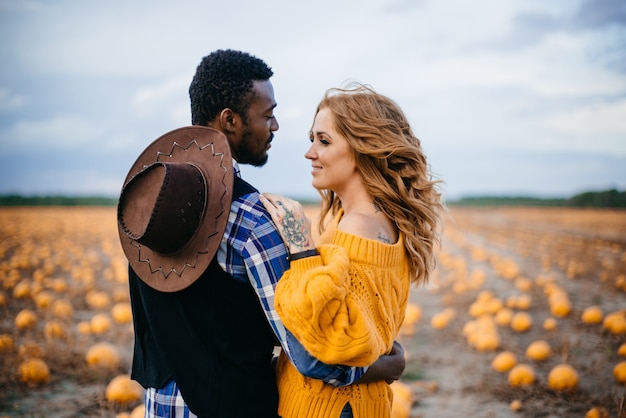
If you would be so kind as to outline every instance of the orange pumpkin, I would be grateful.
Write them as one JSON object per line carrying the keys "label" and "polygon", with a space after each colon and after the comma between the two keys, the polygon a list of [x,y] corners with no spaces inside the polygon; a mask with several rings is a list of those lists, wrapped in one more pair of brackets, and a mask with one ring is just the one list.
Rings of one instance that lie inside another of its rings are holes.
{"label": "orange pumpkin", "polygon": [[620,383],[626,383],[626,361],[622,361],[615,366],[613,370],[613,375],[616,381]]}
{"label": "orange pumpkin", "polygon": [[129,375],[123,374],[125,375],[119,375],[112,379],[107,386],[105,394],[107,400],[110,401],[120,403],[125,403],[138,401],[142,397],[143,389],[136,381],[132,380]]}
{"label": "orange pumpkin", "polygon": [[549,344],[544,340],[538,340],[531,343],[527,348],[526,353],[526,357],[532,360],[537,361],[545,361],[550,357],[551,353],[551,348]]}
{"label": "orange pumpkin", "polygon": [[582,321],[588,324],[597,324],[602,322],[603,318],[603,312],[600,306],[593,305],[585,308],[581,315]]}
{"label": "orange pumpkin", "polygon": [[517,359],[514,353],[507,351],[503,351],[494,357],[491,364],[494,370],[501,373],[506,372],[512,369],[517,363]]}
{"label": "orange pumpkin", "polygon": [[556,329],[558,326],[558,324],[555,318],[549,317],[544,320],[543,326],[544,330],[548,331],[552,331]]}
{"label": "orange pumpkin", "polygon": [[9,351],[13,350],[14,346],[14,341],[12,337],[8,334],[0,334],[0,353]]}
{"label": "orange pumpkin", "polygon": [[126,302],[119,302],[114,305],[111,310],[112,317],[115,322],[120,324],[125,323],[130,323],[132,320],[132,309],[130,304]]}
{"label": "orange pumpkin", "polygon": [[87,364],[91,366],[112,369],[114,369],[118,367],[120,363],[120,353],[116,346],[107,342],[101,342],[90,347],[85,356]]}
{"label": "orange pumpkin", "polygon": [[15,319],[15,324],[18,330],[25,330],[34,328],[37,322],[37,317],[33,311],[29,309],[22,309],[17,315]]}
{"label": "orange pumpkin", "polygon": [[48,382],[50,375],[50,371],[46,363],[42,359],[36,358],[27,359],[18,366],[18,372],[21,381],[30,384],[40,384]]}
{"label": "orange pumpkin", "polygon": [[513,387],[525,386],[532,385],[535,380],[535,375],[534,370],[531,365],[525,364],[518,364],[509,371],[508,379],[508,383]]}
{"label": "orange pumpkin", "polygon": [[516,312],[511,319],[510,327],[517,332],[525,332],[529,330],[532,326],[532,317],[526,312]]}
{"label": "orange pumpkin", "polygon": [[570,390],[576,387],[579,379],[577,371],[569,364],[561,364],[554,367],[550,372],[548,376],[548,387],[553,390],[562,391]]}

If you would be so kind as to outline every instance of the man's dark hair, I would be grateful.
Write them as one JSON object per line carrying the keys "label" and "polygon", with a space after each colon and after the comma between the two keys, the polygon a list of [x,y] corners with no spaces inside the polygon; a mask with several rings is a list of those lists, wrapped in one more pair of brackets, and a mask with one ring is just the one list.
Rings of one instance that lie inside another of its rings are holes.
{"label": "man's dark hair", "polygon": [[203,58],[197,69],[189,89],[191,103],[192,125],[207,125],[226,107],[241,115],[244,121],[247,121],[247,111],[253,97],[250,93],[253,88],[253,80],[268,80],[273,74],[271,68],[262,60],[247,53],[228,49],[229,50],[218,50]]}

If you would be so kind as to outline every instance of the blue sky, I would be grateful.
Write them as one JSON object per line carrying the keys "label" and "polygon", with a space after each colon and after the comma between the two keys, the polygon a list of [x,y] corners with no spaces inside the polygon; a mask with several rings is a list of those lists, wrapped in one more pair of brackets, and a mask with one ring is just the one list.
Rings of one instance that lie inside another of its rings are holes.
{"label": "blue sky", "polygon": [[265,168],[244,167],[243,173],[258,189],[300,197],[318,196],[310,184],[310,164],[304,157],[315,106],[326,89],[353,80],[364,82],[397,101],[404,109],[429,158],[432,170],[445,184],[443,190],[448,199],[480,194],[567,196],[587,190],[626,189],[626,3],[622,0],[416,0],[382,1],[378,0],[297,2],[281,0],[227,2],[138,0],[80,1],[0,0],[0,162],[0,193],[118,196],[125,175],[140,151],[166,131],[190,124],[188,87],[200,58],[219,48],[242,49],[264,59],[274,70],[273,82],[278,106],[275,113],[280,125]]}

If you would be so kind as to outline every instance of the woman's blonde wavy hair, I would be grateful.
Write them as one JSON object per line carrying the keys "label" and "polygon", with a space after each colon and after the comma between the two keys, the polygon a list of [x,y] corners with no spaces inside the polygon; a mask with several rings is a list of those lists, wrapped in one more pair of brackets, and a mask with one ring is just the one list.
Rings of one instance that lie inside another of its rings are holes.
{"label": "woman's blonde wavy hair", "polygon": [[[414,134],[401,108],[391,99],[374,91],[370,86],[359,84],[351,84],[344,88],[333,88],[328,90],[319,104],[316,113],[325,108],[331,111],[337,131],[346,138],[354,152],[356,160],[356,167],[375,203],[394,223],[404,238],[405,248],[410,261],[411,281],[417,284],[426,284],[435,266],[435,251],[440,239],[443,204],[437,187],[440,181],[433,179],[419,139]],[[319,228],[323,231],[329,214],[336,215],[341,207],[341,202],[334,192],[329,190],[320,190],[322,204]]]}

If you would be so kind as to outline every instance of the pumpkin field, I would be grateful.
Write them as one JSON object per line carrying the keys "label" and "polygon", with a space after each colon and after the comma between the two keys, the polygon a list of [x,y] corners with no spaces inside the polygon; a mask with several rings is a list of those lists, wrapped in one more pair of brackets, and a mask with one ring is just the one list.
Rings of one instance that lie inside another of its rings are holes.
{"label": "pumpkin field", "polygon": [[[394,384],[394,418],[501,417],[626,417],[626,212],[602,209],[536,208],[507,207],[495,208],[449,207],[437,267],[428,286],[413,287],[400,338],[408,362],[401,380]],[[129,379],[133,334],[127,282],[127,264],[119,245],[114,207],[0,207],[0,417],[143,417],[143,389]]]}

